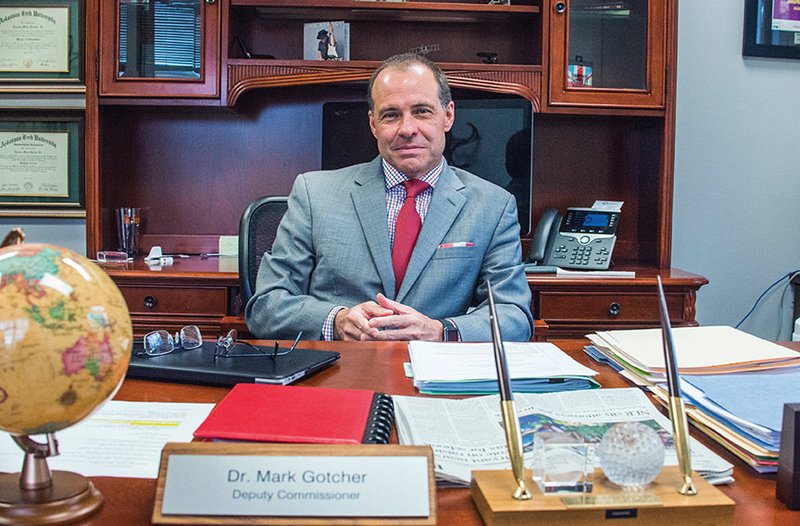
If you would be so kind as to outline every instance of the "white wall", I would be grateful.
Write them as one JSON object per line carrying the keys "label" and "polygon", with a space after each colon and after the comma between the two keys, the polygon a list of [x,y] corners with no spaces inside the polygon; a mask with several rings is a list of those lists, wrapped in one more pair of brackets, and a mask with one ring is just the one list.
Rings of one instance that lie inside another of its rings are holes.
{"label": "white wall", "polygon": [[[800,108],[800,60],[742,58],[743,0],[680,0],[677,81],[677,118],[672,265],[707,277],[711,283],[698,292],[697,319],[703,325],[717,324],[736,325],[763,291],[783,275],[800,268]],[[785,280],[764,299],[754,314],[740,328],[767,339],[790,339],[792,293],[790,289],[781,309]]]}

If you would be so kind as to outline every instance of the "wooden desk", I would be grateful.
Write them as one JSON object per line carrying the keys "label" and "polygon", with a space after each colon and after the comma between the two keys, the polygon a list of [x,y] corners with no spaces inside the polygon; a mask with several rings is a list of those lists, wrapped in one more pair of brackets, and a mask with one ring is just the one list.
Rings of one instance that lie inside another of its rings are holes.
{"label": "wooden desk", "polygon": [[[385,344],[371,343],[348,344],[343,343],[303,342],[303,347],[337,349],[343,355],[336,365],[304,381],[302,385],[334,387],[356,387],[382,391],[391,394],[414,395],[415,391],[410,379],[404,377],[402,363],[407,360],[406,344],[400,343]],[[735,525],[773,524],[780,525],[800,522],[800,513],[793,513],[775,498],[774,476],[760,476],[712,442],[694,432],[695,436],[735,465],[735,483],[720,488],[736,502]],[[149,524],[155,495],[155,480],[93,477],[93,481],[105,498],[105,504],[99,513],[84,524],[97,525],[132,526]],[[117,400],[181,402],[217,402],[228,392],[227,388],[208,387],[135,380],[126,380],[116,396]],[[468,489],[438,489],[438,523],[444,525],[470,526],[483,524],[473,504]],[[582,353],[583,340],[564,340],[557,344],[581,362],[594,368],[600,372],[599,380],[604,387],[625,387],[629,385],[608,367],[596,364]]]}

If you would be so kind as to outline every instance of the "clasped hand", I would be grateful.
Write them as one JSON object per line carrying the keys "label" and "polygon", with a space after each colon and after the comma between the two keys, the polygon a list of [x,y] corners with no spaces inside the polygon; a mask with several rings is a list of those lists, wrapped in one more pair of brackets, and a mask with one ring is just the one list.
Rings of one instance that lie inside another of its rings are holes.
{"label": "clasped hand", "polygon": [[345,340],[376,341],[411,340],[427,340],[434,341],[441,340],[442,334],[442,324],[407,306],[389,299],[379,293],[374,301],[365,302],[342,310],[335,316],[334,329],[336,339]]}

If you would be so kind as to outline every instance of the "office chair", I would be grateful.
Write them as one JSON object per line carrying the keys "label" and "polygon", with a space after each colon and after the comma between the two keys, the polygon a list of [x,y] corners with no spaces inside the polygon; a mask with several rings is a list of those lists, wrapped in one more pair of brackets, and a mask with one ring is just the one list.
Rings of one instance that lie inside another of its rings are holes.
{"label": "office chair", "polygon": [[240,293],[244,306],[253,295],[255,290],[256,278],[263,254],[271,251],[281,219],[286,211],[288,198],[284,196],[269,196],[260,198],[248,205],[241,217],[239,233],[239,271]]}

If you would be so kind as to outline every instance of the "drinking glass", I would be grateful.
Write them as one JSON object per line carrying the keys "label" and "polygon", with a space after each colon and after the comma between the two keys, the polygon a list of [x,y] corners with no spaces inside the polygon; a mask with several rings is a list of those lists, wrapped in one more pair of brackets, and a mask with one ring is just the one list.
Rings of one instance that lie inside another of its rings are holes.
{"label": "drinking glass", "polygon": [[117,228],[118,251],[127,253],[129,257],[136,257],[140,246],[141,212],[141,208],[137,207],[121,207],[115,209],[115,213]]}

